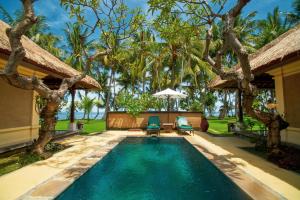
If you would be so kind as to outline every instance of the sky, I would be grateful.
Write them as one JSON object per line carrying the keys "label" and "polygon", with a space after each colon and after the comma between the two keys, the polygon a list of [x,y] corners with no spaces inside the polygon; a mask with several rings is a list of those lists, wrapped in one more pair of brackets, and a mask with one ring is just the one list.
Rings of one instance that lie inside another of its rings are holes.
{"label": "sky", "polygon": [[[64,32],[65,24],[71,20],[67,12],[60,5],[59,0],[39,0],[34,3],[34,8],[37,15],[42,15],[46,16],[46,19],[52,33],[63,36]],[[257,11],[257,18],[259,19],[266,18],[268,12],[272,12],[272,11],[277,5],[282,12],[288,12],[292,10],[292,4],[293,0],[251,0],[242,12],[246,14],[252,11]],[[0,5],[6,9],[12,16],[16,10],[21,8],[21,4],[20,0],[0,0]],[[125,0],[125,2],[130,8],[134,8],[139,7],[145,12],[149,11],[148,10],[147,0]],[[229,0],[225,7],[231,7],[236,0]],[[150,13],[148,18],[151,18]]]}
{"label": "sky", "polygon": [[[60,6],[60,0],[39,0],[34,3],[34,9],[37,15],[43,15],[46,17],[46,21],[49,27],[51,33],[61,36],[62,43],[64,44],[64,31],[67,22],[72,22],[67,11]],[[246,15],[253,11],[257,11],[256,19],[261,19],[266,18],[268,12],[272,12],[277,5],[283,13],[290,12],[292,11],[292,4],[293,0],[251,0],[246,6],[243,11],[243,14]],[[16,10],[23,8],[20,0],[0,0],[0,6],[7,10],[13,17]],[[147,0],[124,0],[128,7],[132,8],[136,8],[138,7],[146,13],[148,12]],[[236,0],[228,0],[225,8],[229,8],[233,6]],[[149,14],[147,18],[150,20],[154,17]],[[93,98],[96,96],[92,95],[90,96]]]}

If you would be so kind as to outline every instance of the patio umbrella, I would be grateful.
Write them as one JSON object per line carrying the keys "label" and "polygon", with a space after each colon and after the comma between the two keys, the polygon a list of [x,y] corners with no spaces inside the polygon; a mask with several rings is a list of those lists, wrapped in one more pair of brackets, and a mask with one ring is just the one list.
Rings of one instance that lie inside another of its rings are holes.
{"label": "patio umbrella", "polygon": [[[164,90],[156,93],[152,95],[158,98],[167,99],[168,103],[168,113],[170,110],[170,101],[171,97],[173,99],[185,98],[188,96],[184,94],[168,88]],[[169,112],[168,114],[168,123],[169,121]]]}

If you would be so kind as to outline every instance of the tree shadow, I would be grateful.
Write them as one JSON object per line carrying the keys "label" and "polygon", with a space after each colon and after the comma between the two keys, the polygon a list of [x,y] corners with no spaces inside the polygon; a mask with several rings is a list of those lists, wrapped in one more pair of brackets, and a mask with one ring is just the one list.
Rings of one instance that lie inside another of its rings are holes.
{"label": "tree shadow", "polygon": [[246,166],[242,163],[229,161],[233,158],[238,158],[232,154],[220,155],[215,154],[202,147],[201,145],[195,144],[194,145],[198,150],[216,166],[223,172],[228,176],[231,178],[242,180],[243,178],[242,173],[245,173],[239,169],[238,166]]}

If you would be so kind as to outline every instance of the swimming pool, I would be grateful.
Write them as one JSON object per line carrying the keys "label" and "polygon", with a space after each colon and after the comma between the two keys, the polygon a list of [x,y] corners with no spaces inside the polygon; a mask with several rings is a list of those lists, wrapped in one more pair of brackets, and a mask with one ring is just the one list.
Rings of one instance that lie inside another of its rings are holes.
{"label": "swimming pool", "polygon": [[127,137],[121,142],[102,159],[76,181],[60,195],[56,198],[59,200],[89,199],[90,200],[144,200],[187,199],[185,200],[200,199],[249,199],[251,198],[237,186],[189,143],[183,138],[171,138]]}

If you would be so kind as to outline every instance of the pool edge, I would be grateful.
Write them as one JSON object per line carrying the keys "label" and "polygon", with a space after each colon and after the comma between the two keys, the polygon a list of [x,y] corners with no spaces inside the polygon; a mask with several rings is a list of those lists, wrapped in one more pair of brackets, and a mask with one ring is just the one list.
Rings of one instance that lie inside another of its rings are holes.
{"label": "pool edge", "polygon": [[[148,137],[144,135],[137,135],[133,136],[127,135],[120,136],[110,144],[110,146],[99,148],[99,151],[91,153],[85,156],[73,165],[65,169],[61,172],[38,185],[33,188],[29,191],[17,199],[41,199],[39,198],[48,199],[54,199],[60,195],[64,191],[74,182],[90,169],[98,162],[104,157],[116,146],[126,138],[129,137]],[[190,140],[194,138],[191,136],[171,136],[178,138],[183,138],[190,144],[200,153],[205,157],[219,170],[224,174],[232,181],[243,191],[253,199],[261,199],[257,197],[257,191],[255,195],[248,190],[243,187],[225,171],[214,161],[208,153],[213,154],[213,152],[211,152],[204,146],[199,147],[196,143]],[[286,199],[282,195],[273,190],[262,182],[246,172],[240,169],[239,169],[246,177],[257,184],[266,193],[270,193],[273,198],[263,198],[266,199]],[[62,184],[62,187],[56,191],[56,193],[50,196],[41,195],[41,196],[36,195],[38,190],[43,191],[43,187],[49,187],[49,184],[56,181],[62,181],[67,184]],[[66,174],[74,169],[79,167],[82,170],[77,173],[71,175],[71,177],[65,177]],[[228,162],[233,163],[227,159],[224,159]],[[159,136],[162,137],[170,137],[168,136]]]}

